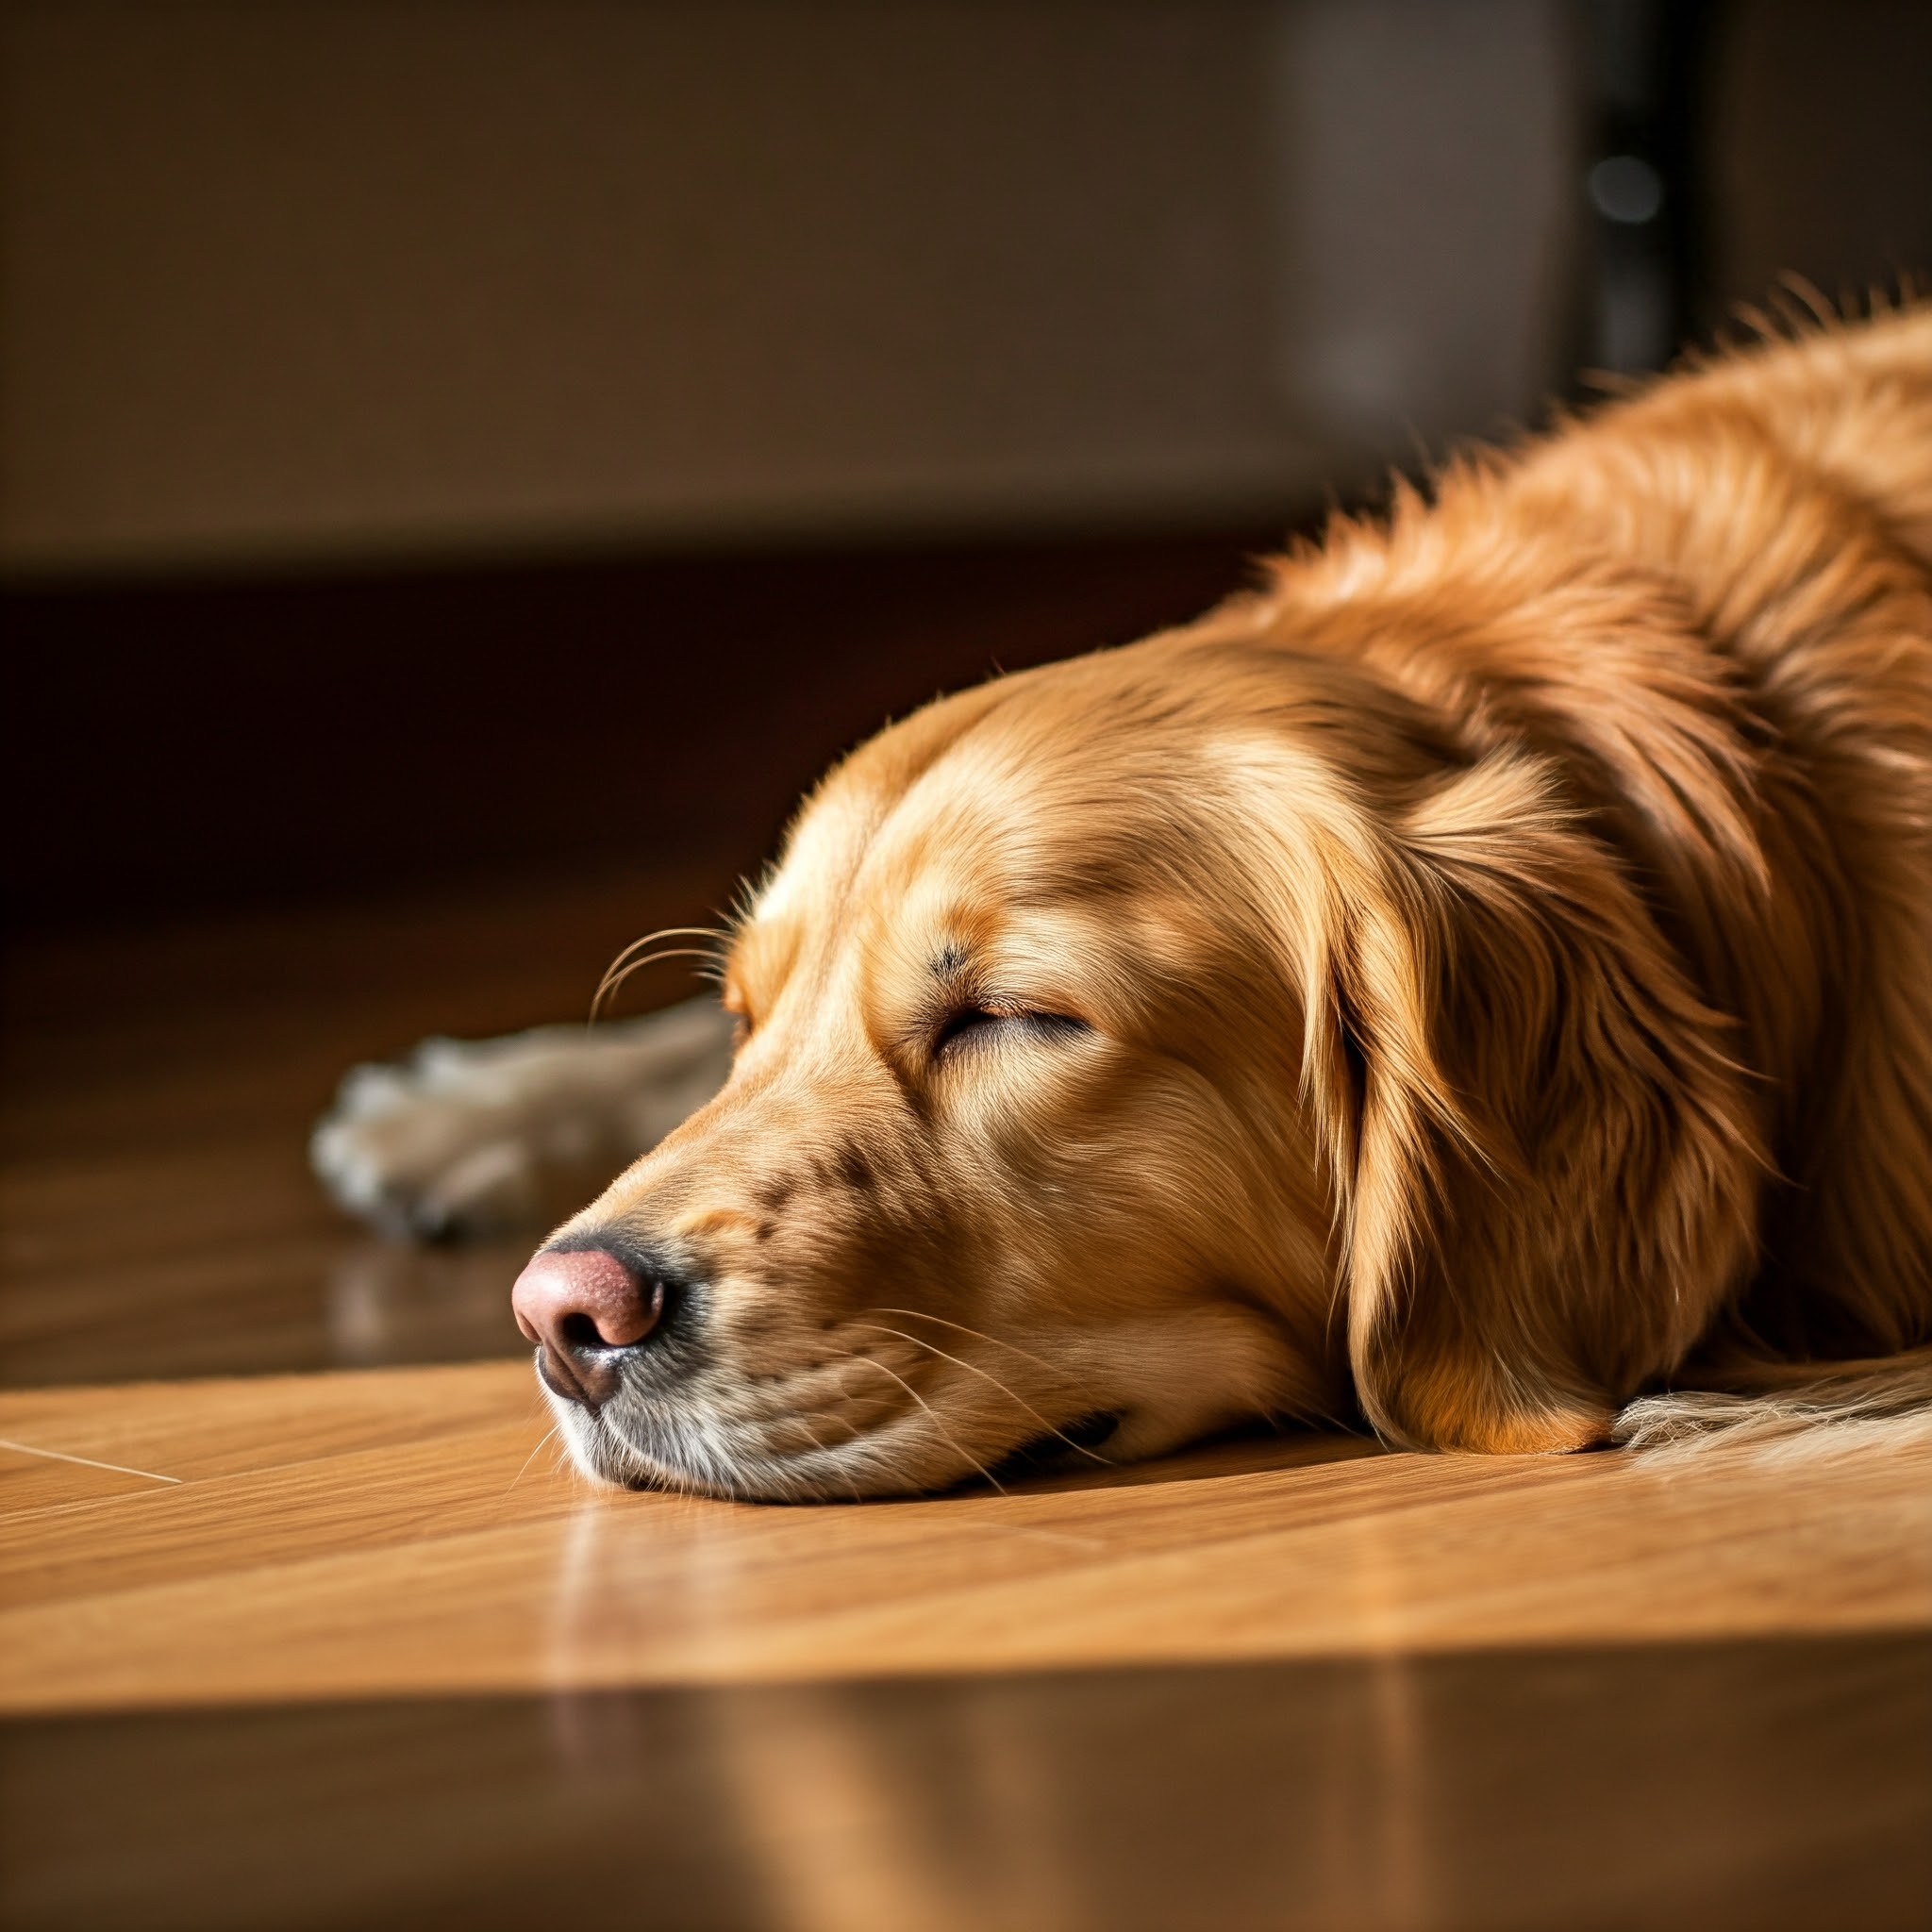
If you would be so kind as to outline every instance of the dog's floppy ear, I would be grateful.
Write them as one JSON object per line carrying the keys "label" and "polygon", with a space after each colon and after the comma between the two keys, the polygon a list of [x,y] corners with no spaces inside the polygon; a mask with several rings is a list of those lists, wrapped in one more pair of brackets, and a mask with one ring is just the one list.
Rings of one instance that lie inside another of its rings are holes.
{"label": "dog's floppy ear", "polygon": [[1620,864],[1559,808],[1536,759],[1497,757],[1453,774],[1400,809],[1366,815],[1339,850],[1316,857],[1324,889],[1300,894],[1305,1091],[1329,1170],[1342,1231],[1350,1360],[1363,1410],[1383,1436],[1415,1445],[1553,1451],[1602,1440],[1617,1405],[1680,1358],[1750,1257],[1753,1197],[1766,1166],[1741,1073],[1722,1055],[1722,1023],[1697,1001]]}

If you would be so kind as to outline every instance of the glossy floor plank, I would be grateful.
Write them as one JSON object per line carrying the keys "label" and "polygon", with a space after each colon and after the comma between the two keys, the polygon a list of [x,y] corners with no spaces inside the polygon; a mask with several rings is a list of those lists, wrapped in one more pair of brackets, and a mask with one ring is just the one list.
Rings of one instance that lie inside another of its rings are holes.
{"label": "glossy floor plank", "polygon": [[[0,1520],[0,1707],[16,1712],[330,1696],[834,1678],[859,1674],[1180,1662],[1932,1627],[1932,1440],[1878,1430],[1864,1448],[1785,1455],[1716,1447],[1684,1462],[1607,1454],[1547,1459],[1376,1455],[1359,1439],[1310,1437],[1224,1443],[1165,1464],[899,1503],[781,1507],[591,1490],[556,1464],[525,1364],[505,1364],[15,1393],[0,1398],[0,1439],[90,1462],[48,1463],[42,1501]],[[100,1462],[149,1478],[102,1493]]]}
{"label": "glossy floor plank", "polygon": [[1257,1932],[1665,1927],[1918,1932],[1932,1890],[1932,1641],[1883,1637],[967,1676],[515,1698],[396,1701],[31,1721],[0,1729],[0,1922],[15,1928],[485,1927],[582,1924],[787,1932]]}

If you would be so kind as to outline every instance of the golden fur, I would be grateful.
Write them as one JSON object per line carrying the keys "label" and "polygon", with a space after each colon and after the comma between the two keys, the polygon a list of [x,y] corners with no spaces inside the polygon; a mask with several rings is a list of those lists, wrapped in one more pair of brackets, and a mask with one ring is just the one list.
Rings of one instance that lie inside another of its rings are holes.
{"label": "golden fur", "polygon": [[896,1491],[947,1483],[1053,1431],[1141,1456],[1256,1415],[1365,1420],[1395,1443],[1493,1451],[1567,1450],[1607,1440],[1626,1404],[1673,1383],[1738,1390],[1812,1358],[1892,1356],[1932,1340],[1932,310],[1917,308],[1732,353],[1505,457],[1459,460],[1377,522],[1344,520],[1194,625],[948,697],[881,733],[824,779],[731,942],[725,994],[745,1033],[728,1085],[565,1229],[665,1254],[691,1283],[699,1319],[677,1373],[566,1419],[579,1460],[606,1474],[768,1496]]}

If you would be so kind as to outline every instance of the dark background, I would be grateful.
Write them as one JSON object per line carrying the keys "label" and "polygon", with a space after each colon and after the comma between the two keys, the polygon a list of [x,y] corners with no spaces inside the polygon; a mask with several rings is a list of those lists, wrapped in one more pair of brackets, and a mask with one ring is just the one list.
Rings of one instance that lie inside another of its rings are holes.
{"label": "dark background", "polygon": [[1282,4],[795,7],[160,5],[7,11],[0,538],[7,645],[1,884],[16,935],[677,864],[725,879],[765,854],[798,791],[841,749],[942,688],[1184,619],[1237,583],[1255,551],[1462,434],[1507,433],[1590,368],[1655,368],[1796,273],[1838,297],[1932,266],[1932,8],[1911,4]]}

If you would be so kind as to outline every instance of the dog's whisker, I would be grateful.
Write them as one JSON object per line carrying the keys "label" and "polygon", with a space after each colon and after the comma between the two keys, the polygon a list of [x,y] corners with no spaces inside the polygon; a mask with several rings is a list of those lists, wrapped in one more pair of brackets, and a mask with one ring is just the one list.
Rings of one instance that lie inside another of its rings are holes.
{"label": "dog's whisker", "polygon": [[1009,1341],[961,1323],[923,1310],[885,1306],[878,1306],[860,1311],[866,1313],[885,1313],[935,1323],[993,1346],[1007,1349],[1056,1375],[1064,1373],[1061,1368],[1041,1357]]}
{"label": "dog's whisker", "polygon": [[612,989],[614,976],[626,973],[638,955],[647,952],[667,939],[691,938],[708,941],[708,953],[717,954],[728,941],[728,934],[719,927],[668,927],[647,934],[626,945],[607,967],[593,997],[591,1011],[593,1018],[602,1001]]}
{"label": "dog's whisker", "polygon": [[605,972],[605,980],[620,970],[637,954],[647,950],[664,940],[675,938],[699,938],[721,943],[725,936],[722,929],[713,927],[668,927],[658,929],[630,942],[610,961]]}
{"label": "dog's whisker", "polygon": [[676,958],[691,958],[709,960],[716,957],[710,948],[665,948],[632,960],[619,972],[608,974],[593,997],[590,1017],[591,1024],[594,1024],[607,1004],[635,973],[648,966]]}
{"label": "dog's whisker", "polygon": [[[827,1463],[838,1469],[840,1459],[836,1452],[826,1445],[801,1415],[793,1415],[791,1419],[804,1432],[808,1439]],[[855,1503],[862,1500],[859,1491],[848,1473],[839,1470]]]}
{"label": "dog's whisker", "polygon": [[968,1452],[948,1430],[931,1407],[908,1381],[875,1358],[868,1356],[851,1355],[845,1359],[876,1369],[898,1384],[925,1413],[941,1436],[1003,1497],[1008,1493],[988,1467]]}
{"label": "dog's whisker", "polygon": [[985,1370],[904,1331],[871,1324],[856,1324],[852,1325],[891,1335],[924,1348],[935,1356],[984,1379],[1027,1413],[1048,1432],[1091,1459],[1109,1467],[1113,1466],[1111,1459],[1074,1441],[1003,1381]]}
{"label": "dog's whisker", "polygon": [[620,970],[608,974],[593,996],[591,1013],[593,1020],[605,1005],[636,972],[669,959],[682,958],[710,960],[714,956],[710,949],[692,947],[668,947],[641,956],[629,961]]}
{"label": "dog's whisker", "polygon": [[537,1457],[549,1442],[559,1436],[560,1424],[553,1424],[532,1448],[505,1491],[506,1496],[515,1488]]}

